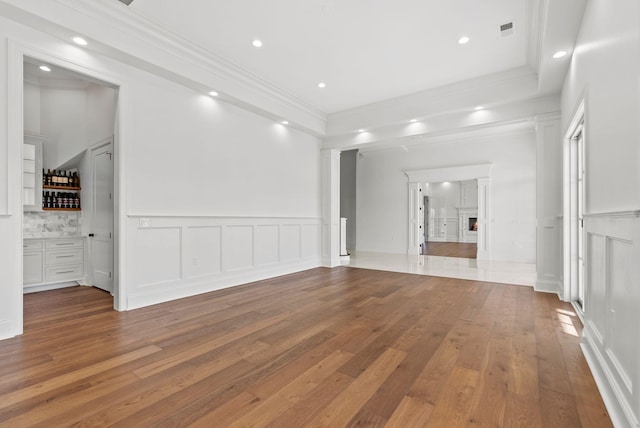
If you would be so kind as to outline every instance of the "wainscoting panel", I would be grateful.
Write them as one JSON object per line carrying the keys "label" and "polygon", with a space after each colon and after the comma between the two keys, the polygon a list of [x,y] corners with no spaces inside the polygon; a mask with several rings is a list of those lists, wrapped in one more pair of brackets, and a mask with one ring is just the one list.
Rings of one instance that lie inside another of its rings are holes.
{"label": "wainscoting panel", "polygon": [[319,218],[272,218],[181,216],[128,216],[127,224],[128,238],[124,292],[127,297],[127,310],[202,293],[321,266],[321,222]]}
{"label": "wainscoting panel", "polygon": [[301,225],[282,225],[280,229],[280,256],[282,261],[290,261],[299,259],[301,255],[300,239],[301,239]]}
{"label": "wainscoting panel", "polygon": [[228,272],[252,268],[253,264],[254,243],[253,238],[253,225],[232,225],[224,228],[223,233],[223,269]]}
{"label": "wainscoting panel", "polygon": [[562,236],[562,218],[554,217],[543,218],[539,225],[538,239],[539,239],[537,254],[538,259],[537,266],[537,279],[534,287],[536,291],[553,293],[561,295],[561,281],[558,273],[561,272],[562,254],[561,238]]}
{"label": "wainscoting panel", "polygon": [[604,338],[606,334],[608,313],[607,306],[600,302],[607,302],[605,268],[606,244],[606,240],[605,236],[588,232],[586,240],[586,258],[588,262],[585,267],[586,273],[586,297],[587,306],[586,310],[589,315],[589,322],[600,347],[604,345]]}
{"label": "wainscoting panel", "polygon": [[321,249],[320,245],[321,241],[321,224],[302,224],[301,249],[301,256],[304,260],[315,257],[317,254],[321,254]]}
{"label": "wainscoting panel", "polygon": [[276,265],[279,261],[279,225],[258,225],[255,229],[255,255],[254,255],[256,266]]}
{"label": "wainscoting panel", "polygon": [[610,327],[611,331],[609,344],[608,355],[621,383],[626,386],[628,393],[632,393],[632,374],[638,371],[638,359],[634,352],[638,345],[638,318],[636,314],[639,309],[628,296],[633,294],[632,274],[633,270],[632,260],[633,246],[631,241],[609,237],[608,242],[608,267],[607,272],[610,291]]}
{"label": "wainscoting panel", "polygon": [[150,287],[173,282],[181,279],[181,228],[173,227],[156,227],[140,230],[135,237],[135,244],[136,250],[131,263],[134,281],[142,287]]}
{"label": "wainscoting panel", "polygon": [[638,330],[640,323],[640,212],[623,212],[619,213],[593,214],[585,216],[585,227],[587,235],[586,276],[587,297],[584,317],[585,321],[583,348],[592,371],[605,400],[615,426],[640,427],[640,334]]}
{"label": "wainscoting panel", "polygon": [[197,226],[193,227],[186,227],[185,241],[192,244],[186,248],[184,252],[186,256],[185,267],[185,273],[188,278],[195,278],[220,273],[222,268],[221,253],[222,234],[220,226]]}

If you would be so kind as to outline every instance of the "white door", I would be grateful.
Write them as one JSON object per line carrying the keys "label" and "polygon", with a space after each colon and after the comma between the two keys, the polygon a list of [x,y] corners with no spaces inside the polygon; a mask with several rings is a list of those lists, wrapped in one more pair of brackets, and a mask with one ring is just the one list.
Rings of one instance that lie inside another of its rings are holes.
{"label": "white door", "polygon": [[113,294],[113,270],[114,258],[113,235],[114,216],[113,197],[113,167],[112,142],[92,150],[92,168],[93,174],[92,179],[92,210],[93,216],[91,236],[91,256],[93,280],[93,285]]}

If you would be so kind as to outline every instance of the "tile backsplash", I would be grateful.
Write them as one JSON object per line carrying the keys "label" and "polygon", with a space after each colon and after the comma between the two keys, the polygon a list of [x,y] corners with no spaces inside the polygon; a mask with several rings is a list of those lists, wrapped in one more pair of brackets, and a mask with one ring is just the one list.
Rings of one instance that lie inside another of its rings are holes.
{"label": "tile backsplash", "polygon": [[23,218],[23,234],[24,238],[55,237],[80,236],[81,232],[81,211],[75,211],[67,212],[61,211],[45,211],[41,212],[25,212]]}

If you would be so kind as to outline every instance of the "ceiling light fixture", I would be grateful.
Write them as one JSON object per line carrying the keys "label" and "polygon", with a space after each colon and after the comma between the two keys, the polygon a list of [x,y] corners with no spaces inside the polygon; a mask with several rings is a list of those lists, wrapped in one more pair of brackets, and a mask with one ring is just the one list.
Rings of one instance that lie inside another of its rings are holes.
{"label": "ceiling light fixture", "polygon": [[219,94],[218,92],[214,91],[210,91],[208,94],[213,97],[217,97]]}
{"label": "ceiling light fixture", "polygon": [[417,119],[413,118],[415,119],[411,119],[410,122],[413,123],[417,122]]}
{"label": "ceiling light fixture", "polygon": [[459,38],[457,42],[462,45],[463,44],[467,44],[470,40],[471,39],[467,36],[463,36]]}
{"label": "ceiling light fixture", "polygon": [[50,72],[51,70],[51,68],[45,65],[42,65],[38,68],[41,68],[39,69],[46,72]]}
{"label": "ceiling light fixture", "polygon": [[322,82],[321,81],[318,85],[319,88],[326,88],[326,83]]}
{"label": "ceiling light fixture", "polygon": [[473,109],[476,111],[482,110],[485,108],[482,106],[477,106]]}
{"label": "ceiling light fixture", "polygon": [[556,59],[562,58],[563,57],[567,55],[567,52],[562,50],[560,50],[553,54],[553,58]]}
{"label": "ceiling light fixture", "polygon": [[252,43],[254,47],[259,48],[263,46],[263,44],[261,40],[257,39],[254,39]]}
{"label": "ceiling light fixture", "polygon": [[363,129],[358,129],[358,133],[362,133],[366,131]]}
{"label": "ceiling light fixture", "polygon": [[281,124],[286,125],[290,124],[289,123],[287,120],[283,120],[282,122],[281,120]]}
{"label": "ceiling light fixture", "polygon": [[87,46],[88,44],[88,42],[83,38],[79,36],[76,36],[72,38],[73,42],[81,46]]}

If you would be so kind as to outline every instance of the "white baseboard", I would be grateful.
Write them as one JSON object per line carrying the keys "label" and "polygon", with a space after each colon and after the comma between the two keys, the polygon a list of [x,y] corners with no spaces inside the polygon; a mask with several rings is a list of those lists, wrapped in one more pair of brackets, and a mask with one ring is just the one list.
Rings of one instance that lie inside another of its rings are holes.
{"label": "white baseboard", "polygon": [[561,291],[562,289],[560,281],[536,280],[534,286],[534,290],[537,292],[550,293],[557,294],[561,301],[562,299]]}
{"label": "white baseboard", "polygon": [[640,428],[640,424],[634,415],[631,406],[625,399],[606,364],[605,360],[594,341],[587,327],[583,331],[583,339],[581,347],[608,412],[614,427],[636,428]]}
{"label": "white baseboard", "polygon": [[178,281],[174,281],[155,286],[153,291],[147,290],[143,293],[130,293],[128,297],[127,310],[130,310],[192,296],[222,289],[302,271],[321,266],[321,261],[317,259],[311,259],[306,261],[290,263],[235,272],[230,272],[193,279]]}
{"label": "white baseboard", "polygon": [[27,294],[35,292],[45,291],[64,288],[76,286],[81,285],[87,285],[85,281],[67,281],[69,282],[64,282],[34,286],[26,287],[23,290],[23,294]]}

